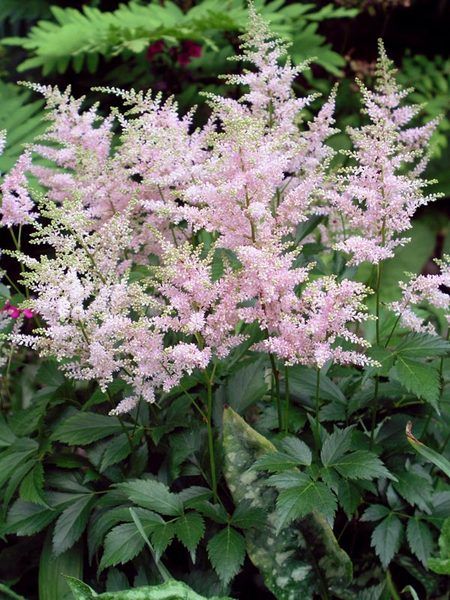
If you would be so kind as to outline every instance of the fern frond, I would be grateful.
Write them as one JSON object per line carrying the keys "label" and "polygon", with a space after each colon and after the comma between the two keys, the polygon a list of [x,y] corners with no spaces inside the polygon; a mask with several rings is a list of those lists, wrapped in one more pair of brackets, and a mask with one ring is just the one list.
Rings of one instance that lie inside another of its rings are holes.
{"label": "fern frond", "polygon": [[45,131],[47,124],[44,118],[45,114],[43,110],[44,104],[43,100],[30,101],[32,92],[13,84],[0,81],[0,101],[2,108],[0,115],[0,130],[7,130],[5,150],[0,157],[0,173],[4,173],[9,170],[23,151],[24,147]]}
{"label": "fern frond", "polygon": [[[44,75],[54,72],[64,73],[70,65],[77,73],[86,68],[92,73],[97,69],[100,57],[110,58],[122,54],[141,54],[152,41],[163,39],[172,44],[188,39],[200,42],[207,47],[217,48],[217,37],[226,32],[240,33],[245,29],[248,13],[246,0],[229,0],[226,4],[221,0],[204,0],[185,13],[174,3],[169,0],[162,5],[155,1],[143,6],[132,0],[112,12],[103,12],[96,8],[85,6],[81,9],[52,7],[53,21],[41,21],[31,29],[26,38],[16,37],[3,39],[3,44],[18,45],[29,51],[31,56],[18,67],[20,71],[40,67]],[[302,60],[314,54],[322,66],[337,74],[342,63],[340,58],[317,32],[318,22],[324,19],[353,16],[357,12],[353,9],[336,8],[329,4],[317,11],[313,4],[285,4],[284,0],[256,0],[254,4],[258,12],[270,22],[273,30],[293,42],[294,58]]]}

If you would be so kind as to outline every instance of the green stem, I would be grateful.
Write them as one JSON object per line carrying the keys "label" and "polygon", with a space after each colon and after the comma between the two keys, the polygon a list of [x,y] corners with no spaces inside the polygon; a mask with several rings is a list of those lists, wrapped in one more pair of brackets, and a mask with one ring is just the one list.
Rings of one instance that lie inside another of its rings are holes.
{"label": "green stem", "polygon": [[315,400],[315,417],[316,419],[314,436],[316,448],[319,453],[320,449],[320,426],[319,422],[320,400],[320,368],[317,368],[316,373],[316,377]]}
{"label": "green stem", "polygon": [[378,396],[379,392],[379,377],[377,374],[375,377],[375,382],[374,399],[372,409],[371,421],[370,442],[370,448],[372,448],[374,442],[376,422],[379,402]]}
{"label": "green stem", "polygon": [[[115,415],[116,417],[119,421],[121,428],[123,432],[126,435],[130,448],[132,454],[134,450],[133,440],[120,415]],[[106,389],[105,394],[111,406],[114,406],[114,403],[108,391]]]}
{"label": "green stem", "polygon": [[205,375],[207,390],[207,417],[206,421],[207,427],[208,442],[210,466],[211,478],[211,482],[214,500],[214,501],[218,503],[217,480],[216,467],[214,449],[214,441],[212,425],[212,420],[213,398],[212,390],[214,373],[214,368],[210,377],[207,372]]}
{"label": "green stem", "polygon": [[278,419],[278,424],[280,432],[283,428],[283,422],[281,404],[280,394],[279,377],[279,372],[277,368],[274,355],[271,353],[269,353],[273,376],[275,387],[275,394],[277,407]]}
{"label": "green stem", "polygon": [[382,270],[382,265],[379,261],[377,264],[377,272],[375,292],[376,294],[376,318],[377,316],[376,325],[376,341],[378,346],[380,343],[380,293]]}
{"label": "green stem", "polygon": [[386,573],[386,581],[387,587],[391,595],[392,600],[401,600],[399,593],[397,591],[393,581],[389,570],[387,570]]}
{"label": "green stem", "polygon": [[289,379],[289,375],[288,368],[285,364],[284,370],[285,378],[285,404],[284,423],[284,427],[285,433],[289,433],[289,425],[290,419],[289,415],[290,409],[290,398]]}
{"label": "green stem", "polygon": [[389,335],[387,339],[384,347],[387,348],[392,337],[397,327],[401,317],[401,312],[397,317],[397,318]]}
{"label": "green stem", "polygon": [[[379,261],[377,264],[377,273],[375,290],[376,296],[376,342],[378,346],[380,343],[380,293],[382,270],[382,265]],[[374,399],[372,407],[371,429],[370,436],[370,447],[372,447],[374,442],[375,430],[379,402],[378,398],[379,388],[379,376],[375,374],[375,382]]]}

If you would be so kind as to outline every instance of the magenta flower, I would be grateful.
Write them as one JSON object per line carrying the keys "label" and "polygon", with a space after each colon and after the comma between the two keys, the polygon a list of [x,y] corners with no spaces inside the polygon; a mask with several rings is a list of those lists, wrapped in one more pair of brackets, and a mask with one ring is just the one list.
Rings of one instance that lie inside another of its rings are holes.
{"label": "magenta flower", "polygon": [[177,61],[180,65],[185,66],[190,63],[192,58],[199,58],[202,54],[202,46],[196,42],[189,40],[184,40],[181,45],[181,52],[178,53],[177,57]]}
{"label": "magenta flower", "polygon": [[165,44],[164,40],[157,40],[148,46],[146,53],[146,59],[150,62],[159,54],[163,53],[166,47]]}
{"label": "magenta flower", "polygon": [[11,304],[9,299],[5,304],[1,311],[6,312],[10,317],[14,319],[18,319],[22,314],[26,318],[33,318],[35,313],[30,309],[27,308],[23,309]]}
{"label": "magenta flower", "polygon": [[17,307],[13,305],[8,301],[7,301],[1,311],[5,311],[10,317],[14,319],[18,319],[19,318],[21,314],[21,310]]}

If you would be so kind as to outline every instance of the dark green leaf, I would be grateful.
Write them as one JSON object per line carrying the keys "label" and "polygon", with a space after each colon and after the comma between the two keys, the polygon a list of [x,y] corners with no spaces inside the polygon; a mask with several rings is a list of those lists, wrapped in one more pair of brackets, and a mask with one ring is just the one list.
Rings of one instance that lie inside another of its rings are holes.
{"label": "dark green leaf", "polygon": [[28,459],[37,453],[38,445],[36,441],[28,438],[22,438],[14,441],[14,442],[8,449],[4,450],[0,454],[0,488],[8,480],[20,464],[28,461]]}
{"label": "dark green leaf", "polygon": [[[87,445],[116,433],[122,432],[122,425],[117,417],[101,415],[101,414],[85,412],[79,412],[64,421],[56,430],[53,435],[53,439],[73,445]],[[124,425],[130,428],[132,427],[129,423]]]}
{"label": "dark green leaf", "polygon": [[124,523],[113,528],[108,534],[105,539],[104,548],[104,552],[100,564],[100,571],[110,566],[114,566],[118,564],[123,564],[131,560],[140,553],[145,543],[143,538],[137,529],[134,523]]}
{"label": "dark green leaf", "polygon": [[382,519],[387,516],[390,512],[389,508],[383,505],[375,504],[369,506],[365,511],[361,517],[361,521],[377,521]]}
{"label": "dark green leaf", "polygon": [[53,537],[53,550],[56,555],[60,555],[71,547],[81,536],[87,524],[94,499],[91,495],[87,495],[76,500],[67,508],[63,511],[56,522]]}
{"label": "dark green leaf", "polygon": [[406,531],[407,540],[413,554],[421,561],[424,566],[426,566],[427,562],[431,555],[434,545],[432,535],[427,525],[424,521],[417,518],[410,518],[408,521]]}
{"label": "dark green leaf", "polygon": [[428,402],[439,412],[438,402],[440,393],[440,380],[438,370],[430,365],[425,364],[402,356],[399,356],[394,368],[389,373],[402,384],[406,389],[417,397],[422,398]]}
{"label": "dark green leaf", "polygon": [[131,452],[130,442],[128,437],[124,432],[111,440],[108,444],[102,456],[100,467],[100,472],[105,471],[108,467],[125,459]]}
{"label": "dark green leaf", "polygon": [[311,450],[309,448],[304,442],[293,436],[290,436],[283,439],[282,443],[282,447],[285,452],[297,460],[297,464],[309,466],[311,464],[312,456]]}
{"label": "dark green leaf", "polygon": [[243,563],[245,556],[245,541],[242,535],[232,528],[228,526],[212,537],[209,541],[207,547],[208,555],[212,565],[224,584],[227,584],[238,572]]}
{"label": "dark green leaf", "polygon": [[15,533],[18,535],[32,535],[42,530],[58,516],[58,512],[33,503],[28,502],[18,499],[11,507],[8,513],[7,520],[4,531],[8,533]]}
{"label": "dark green leaf", "polygon": [[250,502],[244,500],[238,504],[231,518],[231,524],[236,527],[243,529],[260,526],[265,523],[266,517],[262,509],[251,506]]}
{"label": "dark green leaf", "polygon": [[129,500],[140,506],[153,510],[161,514],[171,516],[178,516],[182,514],[183,510],[183,503],[177,494],[170,492],[168,487],[158,481],[146,479],[148,480],[134,480],[121,484],[116,487],[126,494]]}
{"label": "dark green leaf", "polygon": [[389,564],[394,556],[398,551],[402,540],[403,528],[400,519],[392,513],[388,516],[376,526],[372,534],[371,544],[375,549],[376,553],[380,559],[382,565],[386,568]]}
{"label": "dark green leaf", "polygon": [[369,451],[363,450],[359,450],[348,454],[336,459],[327,466],[335,468],[342,476],[351,479],[364,479],[368,480],[380,477],[384,477],[392,479],[394,478],[375,454]]}
{"label": "dark green leaf", "polygon": [[197,546],[204,534],[205,526],[202,516],[195,512],[190,511],[190,512],[185,513],[176,520],[176,536],[191,554],[192,561],[195,562],[195,553]]}
{"label": "dark green leaf", "polygon": [[22,499],[26,501],[33,502],[37,504],[41,504],[48,507],[48,506],[44,497],[44,492],[43,488],[44,484],[44,470],[41,462],[37,462],[24,478],[20,486],[19,494]]}
{"label": "dark green leaf", "polygon": [[257,460],[251,468],[255,470],[262,470],[274,472],[288,470],[298,465],[298,460],[290,455],[282,452],[275,451],[275,452],[268,453]]}
{"label": "dark green leaf", "polygon": [[324,466],[332,466],[334,462],[345,454],[350,448],[352,432],[353,427],[349,427],[343,430],[337,429],[330,435],[324,441],[321,452],[321,459]]}
{"label": "dark green leaf", "polygon": [[352,518],[356,510],[360,504],[362,499],[360,490],[351,482],[345,479],[340,479],[338,485],[337,496],[339,503],[347,515],[348,519]]}
{"label": "dark green leaf", "polygon": [[413,471],[403,471],[396,474],[398,481],[393,483],[395,490],[409,503],[416,506],[425,512],[430,512],[430,507],[433,489],[429,479]]}
{"label": "dark green leaf", "polygon": [[15,441],[16,437],[10,428],[7,424],[2,414],[0,414],[0,448],[4,448],[8,447]]}
{"label": "dark green leaf", "polygon": [[434,358],[437,356],[444,356],[450,354],[450,342],[447,341],[439,336],[435,335],[420,333],[411,333],[402,339],[401,343],[395,348],[395,353],[407,358]]}
{"label": "dark green leaf", "polygon": [[167,523],[155,525],[151,532],[151,540],[156,554],[156,558],[158,561],[166,549],[171,543],[175,535],[176,529],[176,525],[172,521]]}
{"label": "dark green leaf", "polygon": [[323,514],[327,520],[332,521],[337,507],[337,501],[335,496],[331,490],[323,483],[315,481],[304,475],[304,480],[302,485],[280,491],[277,501],[277,514],[278,520],[277,525],[279,530],[295,520],[301,518],[314,511]]}

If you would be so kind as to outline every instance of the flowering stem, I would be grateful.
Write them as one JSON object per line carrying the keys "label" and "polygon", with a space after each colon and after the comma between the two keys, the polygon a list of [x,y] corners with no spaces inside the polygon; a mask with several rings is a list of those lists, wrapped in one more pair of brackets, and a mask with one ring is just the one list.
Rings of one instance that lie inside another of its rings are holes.
{"label": "flowering stem", "polygon": [[377,272],[375,292],[376,292],[376,340],[378,346],[380,343],[380,290],[381,284],[382,266],[379,261],[377,264]]}
{"label": "flowering stem", "polygon": [[[377,262],[377,274],[375,291],[376,293],[376,342],[378,346],[380,343],[380,290],[381,284],[382,266],[381,262]],[[372,448],[374,441],[376,421],[378,409],[379,376],[375,374],[375,380],[374,399],[372,407],[370,441],[370,447]]]}
{"label": "flowering stem", "polygon": [[385,344],[385,348],[387,348],[392,337],[396,329],[402,315],[401,316],[401,312],[397,317],[396,321],[395,322],[389,335]]}
{"label": "flowering stem", "polygon": [[273,353],[269,353],[275,387],[275,395],[277,407],[278,418],[278,422],[279,430],[281,431],[283,427],[283,420],[282,415],[280,394],[279,377],[279,371],[278,371]]}
{"label": "flowering stem", "polygon": [[214,449],[214,441],[212,425],[212,420],[213,398],[212,390],[215,366],[210,376],[206,371],[205,375],[207,390],[207,419],[206,419],[208,439],[209,454],[211,478],[211,482],[214,500],[214,501],[218,503],[217,482],[216,467]]}
{"label": "flowering stem", "polygon": [[316,419],[314,436],[316,448],[319,453],[320,447],[320,426],[319,421],[320,399],[320,368],[317,368],[316,373],[316,378],[315,401],[315,415]]}
{"label": "flowering stem", "polygon": [[289,375],[288,368],[285,364],[284,370],[285,378],[285,402],[284,423],[284,427],[285,433],[289,433],[289,422],[290,398],[289,379]]}

